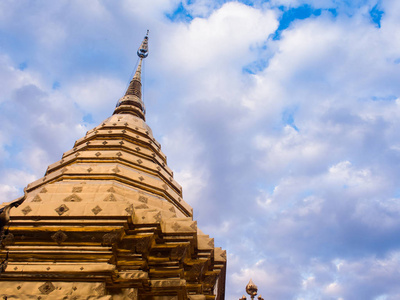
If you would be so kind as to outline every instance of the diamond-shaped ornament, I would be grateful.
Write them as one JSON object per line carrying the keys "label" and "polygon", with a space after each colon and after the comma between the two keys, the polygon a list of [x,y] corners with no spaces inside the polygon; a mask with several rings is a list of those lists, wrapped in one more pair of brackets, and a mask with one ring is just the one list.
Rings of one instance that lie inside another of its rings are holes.
{"label": "diamond-shaped ornament", "polygon": [[64,204],[63,204],[61,205],[54,210],[61,216],[62,215],[70,209]]}
{"label": "diamond-shaped ornament", "polygon": [[38,288],[41,293],[45,295],[47,295],[54,291],[56,288],[51,282],[47,282],[45,283]]}
{"label": "diamond-shaped ornament", "polygon": [[171,226],[174,231],[180,230],[178,229],[180,228],[182,227],[176,222],[173,222],[175,223]]}
{"label": "diamond-shaped ornament", "polygon": [[31,206],[26,206],[23,210],[22,208],[22,212],[25,216],[26,215],[32,211],[33,210],[29,207]]}
{"label": "diamond-shaped ornament", "polygon": [[41,202],[42,200],[39,195],[37,195],[33,198],[32,202]]}
{"label": "diamond-shaped ornament", "polygon": [[98,205],[92,209],[92,212],[96,215],[102,211],[102,210]]}
{"label": "diamond-shaped ornament", "polygon": [[62,201],[67,202],[80,202],[82,201],[82,197],[81,199],[78,195],[75,194],[73,194],[67,197]]}
{"label": "diamond-shaped ornament", "polygon": [[61,244],[69,237],[62,231],[60,230],[58,231],[51,236],[51,237],[56,243],[60,245]]}

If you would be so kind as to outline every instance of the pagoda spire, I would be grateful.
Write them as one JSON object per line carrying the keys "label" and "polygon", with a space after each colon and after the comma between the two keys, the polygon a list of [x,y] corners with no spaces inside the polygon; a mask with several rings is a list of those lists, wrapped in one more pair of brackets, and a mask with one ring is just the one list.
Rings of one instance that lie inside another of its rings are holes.
{"label": "pagoda spire", "polygon": [[141,86],[142,88],[141,79],[141,74],[143,59],[148,56],[148,36],[149,30],[147,33],[137,52],[139,58],[139,62],[137,68],[133,77],[128,87],[124,96],[118,100],[116,107],[113,114],[132,114],[145,120],[145,107],[142,98]]}

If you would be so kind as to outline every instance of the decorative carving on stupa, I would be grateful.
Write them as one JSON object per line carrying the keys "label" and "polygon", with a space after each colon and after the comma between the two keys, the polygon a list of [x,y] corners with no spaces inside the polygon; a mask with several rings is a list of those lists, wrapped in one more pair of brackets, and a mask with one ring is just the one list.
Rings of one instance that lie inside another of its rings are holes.
{"label": "decorative carving on stupa", "polygon": [[199,231],[190,205],[183,200],[181,187],[174,179],[160,144],[156,141],[149,126],[145,122],[145,110],[141,93],[141,72],[143,61],[148,56],[148,34],[138,50],[139,61],[137,69],[124,96],[118,101],[113,115],[105,120],[98,126],[88,131],[85,136],[76,141],[72,149],[64,153],[61,159],[49,166],[44,176],[28,185],[22,198],[0,205],[0,298],[5,299],[153,299],[157,300],[210,299],[224,299],[226,264],[226,251],[214,247],[214,239]]}

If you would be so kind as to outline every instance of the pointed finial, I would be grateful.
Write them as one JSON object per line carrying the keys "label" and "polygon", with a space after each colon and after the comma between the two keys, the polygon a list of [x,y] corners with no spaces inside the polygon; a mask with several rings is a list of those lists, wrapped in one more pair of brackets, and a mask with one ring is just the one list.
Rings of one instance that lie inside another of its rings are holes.
{"label": "pointed finial", "polygon": [[252,299],[257,295],[258,288],[253,282],[251,278],[250,280],[246,287],[246,292],[250,295]]}
{"label": "pointed finial", "polygon": [[149,30],[147,30],[147,33],[138,50],[137,53],[140,59],[138,66],[126,92],[124,96],[118,101],[115,109],[113,114],[132,114],[145,120],[145,111],[144,104],[142,100],[142,96],[141,89],[142,86],[141,81],[141,72],[143,59],[148,56],[148,38]]}

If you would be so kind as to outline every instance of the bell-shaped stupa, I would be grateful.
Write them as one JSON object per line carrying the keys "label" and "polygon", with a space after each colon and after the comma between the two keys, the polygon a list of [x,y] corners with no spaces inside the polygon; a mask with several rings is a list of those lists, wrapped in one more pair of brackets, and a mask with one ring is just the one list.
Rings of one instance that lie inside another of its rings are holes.
{"label": "bell-shaped stupa", "polygon": [[28,184],[23,197],[0,206],[1,247],[0,252],[0,299],[99,299],[103,300],[132,299],[148,300],[224,299],[226,263],[226,252],[214,246],[214,240],[200,231],[192,217],[192,208],[183,200],[181,186],[174,180],[173,173],[167,165],[166,158],[145,120],[145,112],[141,91],[141,71],[143,60],[148,56],[148,35],[138,49],[139,63],[134,76],[125,94],[118,102],[113,115],[91,130],[82,138],[76,141],[72,149],[64,153],[61,159],[48,167],[44,177]]}

